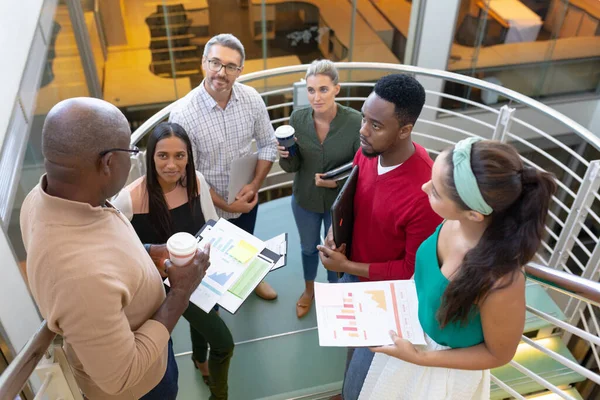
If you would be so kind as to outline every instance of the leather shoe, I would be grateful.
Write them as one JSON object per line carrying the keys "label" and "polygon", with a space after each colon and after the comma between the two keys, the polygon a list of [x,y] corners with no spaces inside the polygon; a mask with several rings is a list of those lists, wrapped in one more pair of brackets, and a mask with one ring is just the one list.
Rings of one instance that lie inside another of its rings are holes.
{"label": "leather shoe", "polygon": [[277,293],[269,284],[264,281],[261,281],[254,291],[257,296],[265,300],[273,300],[277,298]]}
{"label": "leather shoe", "polygon": [[342,396],[343,395],[339,394],[331,397],[330,398],[329,400],[343,400]]}
{"label": "leather shoe", "polygon": [[308,314],[312,306],[313,299],[312,297],[307,300],[306,301],[307,297],[305,297],[303,293],[298,301],[296,305],[296,310],[297,318],[302,318]]}

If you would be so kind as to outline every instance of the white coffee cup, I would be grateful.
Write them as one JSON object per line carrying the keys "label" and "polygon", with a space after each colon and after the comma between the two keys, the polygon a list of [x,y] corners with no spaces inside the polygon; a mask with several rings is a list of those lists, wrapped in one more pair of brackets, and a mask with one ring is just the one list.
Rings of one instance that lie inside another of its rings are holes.
{"label": "white coffee cup", "polygon": [[168,252],[169,252],[171,262],[177,266],[181,266],[185,265],[191,261],[195,255],[198,243],[198,239],[189,233],[184,232],[180,232],[171,236],[166,243]]}

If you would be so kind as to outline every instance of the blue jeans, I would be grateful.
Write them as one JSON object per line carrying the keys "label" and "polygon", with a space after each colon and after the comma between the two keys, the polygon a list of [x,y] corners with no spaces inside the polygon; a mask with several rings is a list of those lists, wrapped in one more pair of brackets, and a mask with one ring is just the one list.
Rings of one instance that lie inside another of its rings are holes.
{"label": "blue jeans", "polygon": [[163,377],[159,383],[152,390],[139,399],[141,400],[176,400],[178,392],[178,369],[172,346],[172,340],[169,338],[168,347],[168,357],[167,368]]}
{"label": "blue jeans", "polygon": [[[371,364],[374,354],[367,348],[348,348],[346,367],[342,391],[343,399],[346,400],[354,400],[358,399],[361,390]],[[339,281],[339,283],[351,283],[360,282],[359,277],[345,273]]]}
{"label": "blue jeans", "polygon": [[374,353],[367,348],[358,348],[353,349],[353,353],[345,374],[342,391],[343,400],[356,400],[358,398],[374,357]]}
{"label": "blue jeans", "polygon": [[[293,213],[300,237],[302,260],[305,281],[314,281],[316,277],[319,261],[319,257],[317,247],[321,242],[321,225],[323,225],[326,235],[331,225],[331,219],[330,210],[323,213],[317,213],[309,211],[301,207],[292,195],[291,203]],[[337,282],[337,272],[327,271],[328,282],[333,283]]]}

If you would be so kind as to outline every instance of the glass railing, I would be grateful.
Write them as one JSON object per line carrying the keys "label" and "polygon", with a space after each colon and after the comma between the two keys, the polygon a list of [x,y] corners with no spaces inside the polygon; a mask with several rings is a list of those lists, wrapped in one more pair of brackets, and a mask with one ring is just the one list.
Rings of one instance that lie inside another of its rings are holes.
{"label": "glass railing", "polygon": [[[517,147],[525,163],[537,168],[550,171],[556,175],[559,188],[552,200],[551,209],[546,224],[546,235],[535,259],[527,268],[527,315],[523,337],[515,358],[507,365],[492,371],[492,398],[531,398],[549,394],[552,398],[579,399],[599,388],[600,380],[598,373],[600,342],[600,327],[597,316],[600,303],[600,286],[598,282],[600,258],[600,140],[584,127],[559,112],[520,93],[480,80],[452,73],[394,64],[362,63],[338,63],[343,83],[338,101],[358,109],[380,76],[394,72],[412,73],[428,88],[426,105],[413,133],[414,140],[424,146],[434,158],[444,148],[465,137],[476,136],[508,142]],[[254,86],[265,99],[274,127],[287,122],[294,105],[301,106],[302,83],[294,83],[307,66],[290,66],[243,75],[238,81]],[[236,358],[247,348],[266,342],[279,346],[274,342],[301,335],[314,335],[315,326],[302,326],[283,332],[273,332],[259,337],[250,335],[237,341]],[[285,395],[285,390],[274,384],[271,392],[259,398],[323,398],[339,392],[339,382],[332,381]],[[507,105],[495,107],[443,92],[446,84],[460,84],[507,100]],[[0,379],[0,398],[19,390],[25,382],[23,372],[15,385],[13,368],[31,368],[43,354],[43,350],[37,349],[37,358],[10,368]],[[266,194],[291,186],[293,175],[280,170],[276,164],[260,190]],[[144,137],[160,122],[167,119],[174,102],[144,122],[132,135],[132,144],[143,143]],[[142,156],[133,160],[130,181],[146,173]],[[461,112],[445,106],[447,100],[463,103],[473,110]],[[288,375],[295,375],[299,366],[289,365]],[[285,228],[291,232],[296,229],[290,218]],[[231,323],[227,320],[235,337],[237,325]],[[311,336],[310,345],[318,346]]]}

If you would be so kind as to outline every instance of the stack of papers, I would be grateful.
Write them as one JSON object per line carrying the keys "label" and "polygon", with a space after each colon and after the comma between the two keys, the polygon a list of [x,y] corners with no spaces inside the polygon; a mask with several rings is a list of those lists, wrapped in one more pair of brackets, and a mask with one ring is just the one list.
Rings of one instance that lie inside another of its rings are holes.
{"label": "stack of papers", "polygon": [[[217,303],[231,313],[235,313],[254,289],[271,270],[281,258],[280,253],[266,250],[266,243],[236,226],[224,219],[220,219],[213,226],[206,225],[201,234],[202,238],[197,247],[203,250],[207,244],[210,244],[210,265],[203,280],[189,300],[208,313]],[[168,279],[164,282],[169,285]]]}

